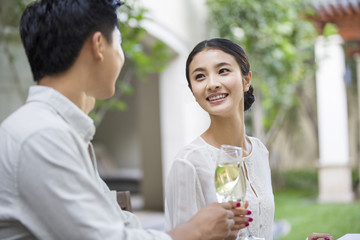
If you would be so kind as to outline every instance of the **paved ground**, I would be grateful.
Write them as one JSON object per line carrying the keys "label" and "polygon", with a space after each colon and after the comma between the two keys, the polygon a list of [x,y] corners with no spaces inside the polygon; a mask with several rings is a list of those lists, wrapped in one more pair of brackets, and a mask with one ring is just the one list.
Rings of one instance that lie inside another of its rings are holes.
{"label": "paved ground", "polygon": [[273,235],[274,239],[277,239],[288,234],[290,232],[291,228],[291,227],[290,223],[285,220],[278,220],[274,222],[273,229]]}

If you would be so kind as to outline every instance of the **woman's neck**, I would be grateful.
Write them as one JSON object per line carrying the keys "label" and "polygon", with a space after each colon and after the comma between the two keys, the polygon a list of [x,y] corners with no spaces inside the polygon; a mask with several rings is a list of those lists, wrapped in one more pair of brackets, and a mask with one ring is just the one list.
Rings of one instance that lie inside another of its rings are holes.
{"label": "woman's neck", "polygon": [[216,116],[210,116],[211,122],[209,127],[201,136],[207,143],[219,149],[222,144],[237,146],[243,148],[243,156],[247,156],[251,153],[252,149],[252,145],[250,139],[246,135],[244,115],[239,114],[241,115],[228,118],[224,118]]}
{"label": "woman's neck", "polygon": [[218,148],[223,144],[232,145],[242,147],[245,151],[246,147],[246,136],[245,131],[244,116],[234,116],[229,118],[225,118],[216,116],[211,116],[211,122],[209,127],[202,135],[205,141],[214,146]]}

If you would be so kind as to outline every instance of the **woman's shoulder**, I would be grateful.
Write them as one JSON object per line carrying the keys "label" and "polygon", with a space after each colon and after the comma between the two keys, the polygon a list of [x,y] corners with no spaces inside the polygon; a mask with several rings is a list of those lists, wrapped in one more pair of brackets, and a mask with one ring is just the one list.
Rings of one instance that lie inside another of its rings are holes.
{"label": "woman's shoulder", "polygon": [[189,161],[190,162],[194,164],[200,162],[202,162],[213,158],[214,152],[214,150],[208,146],[208,144],[199,136],[190,143],[186,145],[181,148],[180,149],[176,155],[175,160]]}
{"label": "woman's shoulder", "polygon": [[267,154],[268,154],[268,150],[262,141],[258,138],[250,136],[247,137],[250,139],[252,146],[253,150],[251,151],[259,152],[263,152]]}

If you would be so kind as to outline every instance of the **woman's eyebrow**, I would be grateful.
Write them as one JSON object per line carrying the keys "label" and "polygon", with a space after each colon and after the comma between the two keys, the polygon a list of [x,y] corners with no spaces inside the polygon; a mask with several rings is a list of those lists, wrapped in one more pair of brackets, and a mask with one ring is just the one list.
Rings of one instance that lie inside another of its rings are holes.
{"label": "woman's eyebrow", "polygon": [[192,74],[199,71],[205,71],[205,69],[201,67],[197,68],[192,71]]}
{"label": "woman's eyebrow", "polygon": [[[225,66],[230,66],[232,65],[226,62],[221,62],[217,64],[216,63],[215,68],[219,68]],[[192,75],[193,74],[196,72],[197,72],[205,71],[205,69],[201,67],[199,67],[197,68],[192,71]]]}
{"label": "woman's eyebrow", "polygon": [[218,68],[224,66],[230,66],[232,65],[226,62],[222,62],[217,64],[216,63],[216,68]]}

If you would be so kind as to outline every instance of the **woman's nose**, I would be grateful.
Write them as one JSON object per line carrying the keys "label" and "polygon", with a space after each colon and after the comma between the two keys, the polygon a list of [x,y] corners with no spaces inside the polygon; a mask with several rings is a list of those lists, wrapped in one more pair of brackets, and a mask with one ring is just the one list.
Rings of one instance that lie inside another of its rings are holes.
{"label": "woman's nose", "polygon": [[221,85],[216,76],[212,76],[207,79],[209,79],[207,88],[209,89],[207,90],[215,90],[219,88],[220,88]]}

